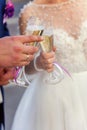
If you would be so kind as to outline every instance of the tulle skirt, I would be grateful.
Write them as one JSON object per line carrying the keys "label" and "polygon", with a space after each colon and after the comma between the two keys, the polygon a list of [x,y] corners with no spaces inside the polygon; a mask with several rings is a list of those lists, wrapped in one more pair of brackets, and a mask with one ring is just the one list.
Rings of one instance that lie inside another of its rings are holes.
{"label": "tulle skirt", "polygon": [[72,74],[72,79],[66,75],[62,81],[56,84],[48,84],[44,82],[44,78],[46,78],[46,73],[42,72],[44,73],[38,73],[34,79],[29,87],[28,87],[23,96],[16,112],[12,127],[12,129],[10,130],[87,130],[87,72],[83,72],[75,74]]}

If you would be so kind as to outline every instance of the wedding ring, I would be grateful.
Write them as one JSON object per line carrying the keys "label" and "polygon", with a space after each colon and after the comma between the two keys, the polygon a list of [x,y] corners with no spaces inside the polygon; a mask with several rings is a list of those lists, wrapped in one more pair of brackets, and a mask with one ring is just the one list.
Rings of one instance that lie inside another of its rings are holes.
{"label": "wedding ring", "polygon": [[26,56],[26,61],[30,62],[29,61],[29,57],[31,56],[27,55]]}

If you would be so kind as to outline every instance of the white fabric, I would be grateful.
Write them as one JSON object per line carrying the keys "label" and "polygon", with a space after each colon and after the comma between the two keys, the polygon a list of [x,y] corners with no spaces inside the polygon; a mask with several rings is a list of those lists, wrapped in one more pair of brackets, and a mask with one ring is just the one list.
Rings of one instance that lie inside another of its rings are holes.
{"label": "white fabric", "polygon": [[87,44],[87,20],[83,20],[82,25],[81,23],[79,31],[79,35],[76,39],[68,33],[62,28],[56,28],[54,31],[54,42],[57,47],[57,51],[56,53],[57,57],[57,61],[65,67],[71,73],[72,77],[72,79],[68,76],[65,73],[64,79],[60,82],[54,85],[49,85],[43,81],[49,75],[45,72],[41,72],[36,75],[31,83],[31,84],[27,89],[20,103],[13,123],[12,130],[87,130],[87,61],[86,56],[84,50],[84,45],[85,41]]}
{"label": "white fabric", "polygon": [[[87,72],[82,72],[84,73],[80,73],[72,75],[73,79],[72,81],[69,77],[65,77],[59,84],[53,85],[46,85],[42,79],[44,79],[45,75],[38,74],[37,78],[35,79],[29,88],[28,87],[21,101],[16,114],[13,125],[12,130],[36,130],[80,130],[87,130],[87,125],[86,127],[87,121],[87,100],[86,102],[87,96],[87,81],[86,76],[87,78]],[[75,80],[76,82],[73,81]]]}

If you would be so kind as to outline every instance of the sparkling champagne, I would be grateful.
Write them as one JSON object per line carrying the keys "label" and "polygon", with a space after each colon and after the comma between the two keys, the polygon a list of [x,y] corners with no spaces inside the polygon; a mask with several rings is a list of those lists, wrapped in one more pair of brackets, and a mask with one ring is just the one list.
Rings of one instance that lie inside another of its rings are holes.
{"label": "sparkling champagne", "polygon": [[41,47],[44,52],[48,52],[52,51],[53,45],[53,35],[48,36],[50,35],[44,35],[43,37],[44,39],[41,43]]}
{"label": "sparkling champagne", "polygon": [[[30,35],[31,33],[31,35],[42,36],[44,30],[43,26],[39,26],[35,25],[31,26],[33,25],[28,25],[26,29],[26,35]],[[37,42],[33,42],[29,43],[29,45],[36,46],[37,44]]]}
{"label": "sparkling champagne", "polygon": [[53,47],[53,32],[52,27],[48,27],[44,29],[43,36],[44,40],[41,42],[41,47],[44,52],[51,52]]}

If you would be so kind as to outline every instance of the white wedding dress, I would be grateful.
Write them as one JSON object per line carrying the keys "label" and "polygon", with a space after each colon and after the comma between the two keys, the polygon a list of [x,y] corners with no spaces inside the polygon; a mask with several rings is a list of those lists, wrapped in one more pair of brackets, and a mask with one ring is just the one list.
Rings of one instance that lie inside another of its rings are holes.
{"label": "white wedding dress", "polygon": [[[30,86],[28,87],[23,96],[17,110],[12,127],[12,130],[87,130],[87,59],[86,55],[87,34],[87,19],[85,19],[81,16],[82,17],[82,21],[79,27],[77,23],[76,27],[79,31],[77,39],[76,37],[75,39],[74,34],[73,32],[71,36],[66,30],[61,27],[62,28],[55,28],[54,31],[54,42],[57,48],[56,53],[58,63],[59,63],[68,70],[71,74],[72,78],[71,78],[65,74],[64,78],[59,83],[55,84],[48,84],[44,82],[44,78],[46,78],[47,72],[38,72],[32,81]],[[36,4],[32,5],[32,3],[28,3],[25,8],[30,6],[30,5],[35,7],[38,8]],[[67,18],[68,23],[66,22],[68,25],[70,19]],[[85,2],[85,5],[84,3],[86,9],[87,6]],[[23,8],[22,12],[22,14],[24,10]],[[40,7],[41,9],[41,4]]]}

